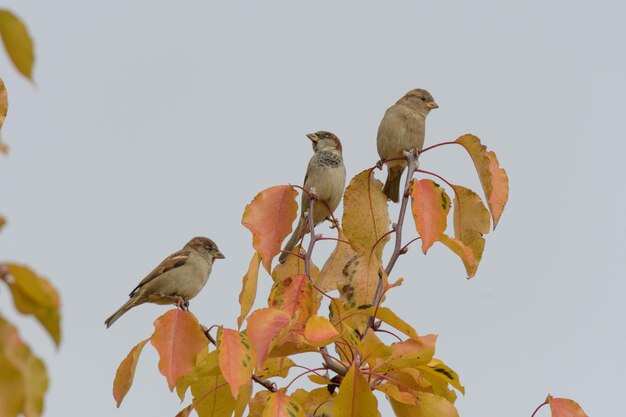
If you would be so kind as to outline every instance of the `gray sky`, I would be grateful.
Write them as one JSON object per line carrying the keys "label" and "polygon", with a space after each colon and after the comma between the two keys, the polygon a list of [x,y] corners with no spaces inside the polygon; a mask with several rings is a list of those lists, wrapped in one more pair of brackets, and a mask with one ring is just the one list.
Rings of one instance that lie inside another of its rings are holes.
{"label": "gray sky", "polygon": [[[133,310],[107,331],[102,321],[124,302],[129,291],[156,264],[195,235],[207,235],[216,241],[228,259],[217,264],[206,288],[192,303],[192,309],[204,324],[236,325],[240,284],[252,252],[250,235],[240,222],[245,204],[260,190],[270,185],[301,182],[312,150],[304,134],[321,129],[334,131],[343,141],[349,177],[376,162],[375,133],[385,109],[412,87],[428,88],[441,107],[429,115],[426,143],[433,144],[471,131],[495,151],[510,177],[511,198],[496,232],[487,236],[487,248],[475,280],[467,281],[460,261],[440,244],[423,257],[417,245],[399,261],[393,275],[406,277],[404,287],[391,293],[386,303],[422,333],[438,333],[437,355],[459,373],[468,393],[456,402],[461,416],[529,416],[548,393],[573,398],[593,417],[623,415],[626,365],[624,250],[626,246],[624,134],[626,3],[620,1],[430,2],[319,1],[307,4],[267,1],[244,4],[195,1],[24,2],[13,0],[3,2],[27,22],[36,43],[36,89],[17,75],[4,56],[0,61],[0,72],[9,90],[10,108],[3,134],[12,154],[0,161],[3,195],[0,210],[10,221],[0,236],[0,258],[25,262],[50,278],[63,296],[63,343],[58,353],[34,321],[16,316],[10,306],[1,310],[16,321],[24,337],[47,362],[51,377],[46,416],[174,416],[181,406],[158,372],[154,348],[145,346],[134,385],[119,411],[110,393],[116,367],[133,345],[153,332],[152,321],[167,308],[149,305]],[[479,191],[479,185],[469,158],[456,148],[440,148],[423,156],[421,166]],[[270,278],[263,275],[258,306],[264,305]],[[8,305],[6,291],[0,292],[0,306]],[[331,245],[317,253],[318,264]]]}

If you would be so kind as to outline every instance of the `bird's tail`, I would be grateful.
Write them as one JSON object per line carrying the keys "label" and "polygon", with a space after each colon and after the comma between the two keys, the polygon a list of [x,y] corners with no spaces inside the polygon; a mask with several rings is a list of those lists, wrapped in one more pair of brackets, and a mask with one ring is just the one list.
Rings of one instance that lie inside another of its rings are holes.
{"label": "bird's tail", "polygon": [[105,320],[105,324],[107,328],[108,328],[123,315],[129,310],[137,305],[141,304],[143,303],[136,297],[131,298],[114,313],[110,317]]}
{"label": "bird's tail", "polygon": [[388,198],[397,203],[399,201],[400,193],[400,185],[403,167],[388,167],[388,174],[387,179],[384,186],[383,191],[387,196]]}
{"label": "bird's tail", "polygon": [[[283,248],[284,251],[292,251],[305,234],[307,219],[301,216],[297,227],[292,234],[290,238]],[[286,252],[282,252],[279,258],[279,263],[284,263],[290,254]]]}

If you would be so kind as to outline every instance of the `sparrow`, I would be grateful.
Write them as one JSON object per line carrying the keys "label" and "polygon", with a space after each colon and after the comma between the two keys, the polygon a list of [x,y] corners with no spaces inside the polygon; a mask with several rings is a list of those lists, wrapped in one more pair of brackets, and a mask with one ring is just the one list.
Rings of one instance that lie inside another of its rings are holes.
{"label": "sparrow", "polygon": [[[303,188],[308,191],[314,188],[318,201],[314,204],[313,219],[315,226],[330,217],[341,201],[345,186],[346,174],[342,156],[342,146],[340,140],[332,133],[323,131],[305,135],[311,140],[314,153],[309,162],[304,180]],[[279,259],[279,263],[284,263],[289,253],[309,230],[308,216],[309,204],[309,196],[303,192],[301,202],[301,213],[297,227],[284,247]]]}
{"label": "sparrow", "polygon": [[[404,157],[403,151],[414,149],[419,153],[423,148],[425,133],[425,120],[430,110],[435,109],[439,107],[429,92],[422,89],[415,89],[408,92],[387,110],[379,126],[377,137],[377,146],[379,155],[382,160]],[[397,160],[387,162],[388,173],[386,182],[383,189],[388,198],[395,202],[399,201],[401,175],[407,164],[407,160]]]}
{"label": "sparrow", "polygon": [[205,237],[194,237],[182,249],[167,257],[134,288],[130,294],[130,299],[104,322],[108,329],[112,324],[129,310],[134,307],[147,302],[158,304],[175,304],[187,307],[189,300],[196,296],[205,285],[211,272],[213,260],[225,258],[213,241]]}

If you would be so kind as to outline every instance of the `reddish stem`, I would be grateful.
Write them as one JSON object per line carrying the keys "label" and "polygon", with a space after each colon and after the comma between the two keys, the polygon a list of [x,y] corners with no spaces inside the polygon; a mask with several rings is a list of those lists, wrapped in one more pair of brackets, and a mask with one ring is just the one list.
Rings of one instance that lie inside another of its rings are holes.
{"label": "reddish stem", "polygon": [[534,417],[536,414],[543,406],[549,404],[547,403],[549,402],[545,401],[537,407],[531,416],[532,417]]}
{"label": "reddish stem", "polygon": [[435,148],[446,145],[456,144],[462,146],[464,146],[455,141],[447,141],[449,142],[445,142],[439,143],[423,149],[419,152],[420,154],[428,151]]}

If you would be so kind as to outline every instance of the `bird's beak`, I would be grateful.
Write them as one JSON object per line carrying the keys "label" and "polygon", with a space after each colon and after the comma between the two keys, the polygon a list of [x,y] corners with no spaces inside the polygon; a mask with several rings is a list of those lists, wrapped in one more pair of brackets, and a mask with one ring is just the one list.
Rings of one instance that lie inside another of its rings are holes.
{"label": "bird's beak", "polygon": [[225,256],[219,251],[217,251],[214,255],[214,259],[225,259]]}
{"label": "bird's beak", "polygon": [[316,142],[320,139],[318,137],[315,133],[311,133],[306,135],[311,141],[315,143]]}
{"label": "bird's beak", "polygon": [[425,104],[426,108],[430,110],[439,108],[439,107],[436,102],[432,101]]}

